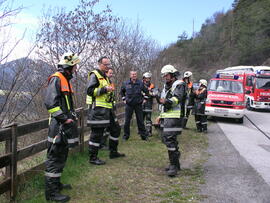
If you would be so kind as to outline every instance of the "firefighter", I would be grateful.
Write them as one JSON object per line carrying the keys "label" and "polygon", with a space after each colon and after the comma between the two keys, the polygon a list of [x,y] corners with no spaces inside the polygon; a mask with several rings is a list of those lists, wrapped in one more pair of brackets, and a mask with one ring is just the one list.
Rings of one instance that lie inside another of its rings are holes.
{"label": "firefighter", "polygon": [[195,101],[194,105],[194,109],[195,119],[197,130],[199,132],[207,132],[207,115],[205,115],[205,104],[207,96],[207,82],[205,79],[201,79],[199,82],[199,89],[195,91],[194,100]]}
{"label": "firefighter", "polygon": [[106,57],[101,57],[98,61],[99,68],[91,72],[87,87],[87,95],[91,96],[93,101],[92,108],[88,116],[87,123],[91,128],[91,132],[89,142],[89,163],[96,165],[101,165],[105,164],[105,161],[98,159],[98,153],[102,137],[104,132],[104,129],[108,127],[110,133],[109,142],[109,148],[110,152],[109,157],[112,159],[122,157],[126,155],[118,152],[118,139],[120,135],[120,131],[121,129],[119,125],[116,121],[116,117],[113,110],[112,96],[115,89],[111,84],[106,74],[106,73],[111,65],[110,60]]}
{"label": "firefighter", "polygon": [[76,54],[70,53],[65,53],[59,63],[57,72],[53,74],[49,77],[45,97],[45,105],[50,115],[49,124],[47,156],[45,174],[45,194],[46,200],[65,202],[69,200],[69,196],[60,194],[61,189],[71,189],[71,185],[67,184],[61,184],[60,179],[68,155],[69,147],[74,147],[78,142],[78,132],[72,96],[73,92],[70,81],[74,72],[76,71],[76,67],[80,60]]}
{"label": "firefighter", "polygon": [[133,111],[135,111],[138,128],[138,130],[142,140],[146,140],[148,139],[148,135],[143,121],[143,114],[142,105],[144,98],[142,92],[143,92],[147,95],[149,95],[148,90],[144,85],[142,81],[137,79],[137,72],[135,71],[130,71],[130,79],[122,83],[121,92],[122,99],[125,103],[125,116],[124,133],[123,140],[128,140],[130,136],[130,123],[133,113]]}
{"label": "firefighter", "polygon": [[143,120],[145,120],[145,126],[148,133],[148,136],[152,136],[152,122],[151,118],[153,102],[154,95],[153,94],[153,90],[155,87],[153,83],[151,83],[151,78],[152,74],[149,72],[147,72],[143,74],[143,81],[144,85],[148,90],[149,91],[149,95],[144,94],[143,111]]}
{"label": "firefighter", "polygon": [[178,70],[172,65],[165,65],[161,70],[161,74],[165,81],[164,87],[160,96],[159,103],[162,104],[160,117],[162,122],[161,125],[163,125],[162,132],[162,138],[163,142],[167,147],[170,163],[169,167],[166,168],[167,174],[170,177],[176,176],[180,167],[180,163],[179,161],[180,155],[177,138],[177,135],[180,135],[182,130],[182,124],[180,115],[181,113],[181,101],[183,100],[185,93],[185,87],[183,81],[176,79],[179,74]]}
{"label": "firefighter", "polygon": [[[109,128],[105,128],[103,135],[101,140],[100,149],[108,149],[107,141],[109,136],[110,136]],[[106,76],[107,76],[111,84],[114,86],[114,83],[111,82],[111,80],[113,76],[113,69],[111,68],[110,67],[107,73],[106,71]],[[114,114],[115,112],[115,105],[116,103],[115,96],[113,93],[112,99]],[[117,123],[118,121],[115,115],[115,119]]]}
{"label": "firefighter", "polygon": [[188,71],[187,71],[184,73],[183,80],[186,84],[186,96],[184,108],[184,112],[183,113],[181,112],[184,116],[183,117],[183,128],[186,129],[186,125],[190,114],[194,104],[193,84],[191,80],[192,72]]}

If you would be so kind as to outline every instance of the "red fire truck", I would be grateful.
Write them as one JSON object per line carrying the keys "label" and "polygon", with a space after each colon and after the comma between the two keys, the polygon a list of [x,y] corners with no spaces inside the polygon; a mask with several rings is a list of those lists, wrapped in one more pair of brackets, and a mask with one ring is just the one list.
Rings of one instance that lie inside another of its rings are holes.
{"label": "red fire truck", "polygon": [[211,116],[218,117],[222,117],[235,118],[239,123],[243,123],[245,104],[244,84],[244,79],[243,74],[237,74],[229,73],[223,70],[216,72],[215,77],[210,80],[208,87],[208,91],[206,103],[205,114]]}
{"label": "red fire truck", "polygon": [[224,71],[234,73],[238,72],[238,73],[242,72],[243,73],[244,71],[244,83],[245,95],[246,105],[247,109],[251,110],[256,109],[270,109],[270,67],[264,66],[237,66],[235,67],[231,67],[224,69]]}

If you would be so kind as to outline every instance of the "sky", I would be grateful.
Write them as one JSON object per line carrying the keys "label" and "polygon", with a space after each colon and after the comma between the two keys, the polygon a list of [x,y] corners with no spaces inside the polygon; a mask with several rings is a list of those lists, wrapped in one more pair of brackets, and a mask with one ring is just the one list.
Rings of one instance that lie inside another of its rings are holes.
{"label": "sky", "polygon": [[[189,37],[192,36],[193,31],[196,32],[200,31],[201,26],[205,21],[208,18],[212,17],[215,12],[220,11],[226,12],[231,6],[234,0],[154,0],[100,0],[97,9],[105,8],[106,4],[110,6],[113,12],[113,14],[124,19],[128,22],[136,23],[139,22],[145,34],[158,42],[162,46],[167,46],[172,43],[176,42],[178,36],[182,34],[185,30]],[[21,46],[25,48],[31,45],[31,38],[34,38],[35,31],[38,27],[38,17],[40,17],[43,11],[50,7],[64,7],[68,10],[73,9],[78,4],[79,0],[13,0],[14,7],[22,5],[25,7],[16,19],[16,23],[13,34],[19,38],[26,29],[26,37]],[[18,54],[23,53],[23,51],[19,51]]]}

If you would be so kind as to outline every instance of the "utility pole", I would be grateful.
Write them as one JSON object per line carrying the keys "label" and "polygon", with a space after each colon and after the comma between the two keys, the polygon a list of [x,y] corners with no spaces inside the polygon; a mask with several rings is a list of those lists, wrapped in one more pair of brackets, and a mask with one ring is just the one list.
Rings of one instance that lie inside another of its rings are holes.
{"label": "utility pole", "polygon": [[193,24],[192,37],[194,40],[194,18],[193,20]]}

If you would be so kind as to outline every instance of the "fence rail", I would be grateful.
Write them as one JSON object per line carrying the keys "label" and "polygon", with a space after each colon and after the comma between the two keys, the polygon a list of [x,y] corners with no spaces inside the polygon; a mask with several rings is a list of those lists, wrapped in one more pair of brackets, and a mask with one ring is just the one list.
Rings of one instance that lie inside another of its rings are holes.
{"label": "fence rail", "polygon": [[[48,119],[45,119],[38,121],[27,124],[19,125],[17,123],[13,123],[0,130],[0,142],[5,142],[5,154],[0,157],[0,168],[6,167],[5,178],[0,184],[0,195],[6,192],[9,192],[8,195],[10,199],[15,199],[17,191],[17,187],[19,183],[23,182],[27,177],[31,177],[35,171],[44,170],[45,164],[44,162],[35,166],[32,168],[19,174],[17,172],[17,168],[18,162],[26,158],[34,155],[46,149],[47,147],[47,140],[42,140],[36,143],[30,145],[18,150],[17,145],[17,138],[22,136],[26,136],[31,133],[34,133],[38,131],[43,130],[48,128]],[[79,145],[74,149],[82,152],[84,151],[85,139],[84,141],[85,121],[85,116],[87,113],[87,109],[80,108],[75,111],[78,113]],[[117,118],[120,119],[124,118],[125,113],[122,112],[117,114]],[[124,105],[124,103],[117,103],[116,106],[117,110],[121,109]]]}

